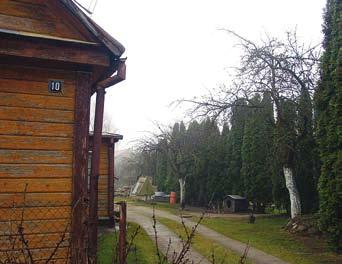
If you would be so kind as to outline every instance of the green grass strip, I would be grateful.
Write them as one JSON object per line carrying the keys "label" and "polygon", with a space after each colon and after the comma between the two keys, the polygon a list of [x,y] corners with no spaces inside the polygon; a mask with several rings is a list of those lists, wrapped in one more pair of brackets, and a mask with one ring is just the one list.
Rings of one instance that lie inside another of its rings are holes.
{"label": "green grass strip", "polygon": [[[230,250],[225,248],[219,244],[197,233],[196,233],[191,245],[197,251],[204,256],[210,261],[214,260],[212,259],[214,254],[215,264],[237,264],[241,257],[234,252]],[[178,222],[165,218],[158,217],[157,219],[159,222],[167,227],[185,240],[186,236],[185,230],[182,224]],[[188,227],[188,231],[191,232],[191,231]],[[251,263],[250,261],[246,263]]]}
{"label": "green grass strip", "polygon": [[[270,218],[257,218],[255,224],[249,224],[247,219],[208,218],[204,219],[202,224],[228,237],[246,243],[249,241],[251,246],[270,254],[278,257],[288,262],[295,264],[311,264],[334,263],[339,263],[341,258],[329,251],[323,239],[298,237],[290,234],[282,228],[287,222],[289,219],[281,217],[274,217]],[[305,238],[306,243],[310,242],[310,246],[304,243]]]}
{"label": "green grass strip", "polygon": [[[157,259],[155,247],[154,243],[143,229],[140,229],[138,234],[134,240],[133,245],[127,259],[127,264],[135,264],[137,263],[142,264],[150,264],[157,263]],[[100,264],[112,264],[112,260],[116,249],[115,248],[117,241],[115,233],[104,233],[99,239],[98,262]],[[138,227],[138,225],[134,223],[128,223],[127,237],[128,243],[132,235]]]}

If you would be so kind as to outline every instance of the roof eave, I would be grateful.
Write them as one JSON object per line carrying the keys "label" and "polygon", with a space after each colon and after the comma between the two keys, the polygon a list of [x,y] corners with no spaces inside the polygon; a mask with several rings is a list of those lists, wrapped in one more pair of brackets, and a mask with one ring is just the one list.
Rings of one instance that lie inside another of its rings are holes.
{"label": "roof eave", "polygon": [[125,50],[124,46],[105,31],[90,18],[86,15],[84,13],[73,1],[69,0],[60,0],[68,9],[71,13],[77,17],[88,30],[105,46],[112,52],[114,56],[120,58],[123,53],[125,52]]}

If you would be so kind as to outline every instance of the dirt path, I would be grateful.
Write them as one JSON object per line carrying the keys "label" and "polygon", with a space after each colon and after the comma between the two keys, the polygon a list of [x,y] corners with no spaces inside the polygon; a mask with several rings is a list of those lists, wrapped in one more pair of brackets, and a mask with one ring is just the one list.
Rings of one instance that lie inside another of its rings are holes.
{"label": "dirt path", "polygon": [[[160,250],[165,256],[167,251],[170,243],[169,256],[171,259],[174,251],[178,253],[182,250],[182,243],[179,237],[162,224],[158,223],[157,222],[158,244]],[[141,213],[139,209],[141,207],[134,207],[130,205],[128,207],[128,220],[139,224],[143,228],[153,241],[155,240],[155,235],[153,227],[152,218],[152,214],[147,213],[147,215]],[[191,248],[190,249],[185,258],[193,261],[197,264],[201,263],[202,264],[210,264],[210,262],[203,256]]]}
{"label": "dirt path", "polygon": [[[240,242],[232,239],[202,225],[199,225],[198,230],[197,228],[198,233],[232,250],[241,256],[246,248],[246,244]],[[250,247],[248,254],[248,259],[257,264],[290,264],[274,256],[268,254],[260,250]],[[129,210],[132,210],[141,217],[143,216],[151,219],[153,214],[152,209],[148,207],[138,206],[129,205]],[[160,210],[155,210],[156,217],[162,217],[170,219],[174,221],[181,222],[179,216],[174,215],[168,212]],[[185,224],[191,227],[195,225],[194,222],[187,219],[184,219]]]}

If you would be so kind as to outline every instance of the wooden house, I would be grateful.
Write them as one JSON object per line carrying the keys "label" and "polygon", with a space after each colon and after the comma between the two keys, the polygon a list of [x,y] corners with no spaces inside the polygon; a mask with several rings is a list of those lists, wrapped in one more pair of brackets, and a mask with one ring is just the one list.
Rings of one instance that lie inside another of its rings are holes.
{"label": "wooden house", "polygon": [[[97,92],[96,118],[97,122],[95,135],[101,135],[103,129],[97,124],[102,122],[105,89],[123,80],[125,73],[124,61],[120,58],[124,51],[124,47],[84,14],[75,2],[68,0],[1,0],[0,5],[0,262],[4,261],[6,254],[21,255],[19,248],[27,247],[25,254],[30,255],[36,263],[45,263],[47,259],[53,259],[55,263],[87,263],[87,254],[92,264],[96,258],[96,247],[97,223],[93,221],[97,205],[88,195],[88,178],[87,174],[90,96]],[[14,244],[7,239],[13,234],[25,237],[26,245],[18,239]],[[93,152],[98,153],[100,145],[95,141]],[[91,182],[95,182],[97,165],[94,169]],[[90,193],[90,197],[96,197],[97,193]],[[98,159],[94,158],[94,164],[98,163]],[[93,191],[98,187],[94,184]]]}
{"label": "wooden house", "polygon": [[[118,134],[104,133],[102,135],[102,139],[100,155],[100,172],[98,182],[98,216],[101,224],[111,227],[114,225],[114,189],[115,175],[114,171],[115,165],[115,145],[118,141],[123,139],[123,136]],[[89,157],[91,156],[93,137],[91,134],[90,139],[90,149]],[[90,171],[91,167],[90,158],[89,158],[88,170]]]}

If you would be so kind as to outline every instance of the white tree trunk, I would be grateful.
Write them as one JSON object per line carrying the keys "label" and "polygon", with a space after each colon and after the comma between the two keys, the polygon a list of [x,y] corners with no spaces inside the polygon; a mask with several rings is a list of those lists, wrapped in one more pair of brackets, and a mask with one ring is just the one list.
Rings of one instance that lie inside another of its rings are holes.
{"label": "white tree trunk", "polygon": [[185,204],[185,182],[186,184],[185,178],[181,178],[179,179],[180,191],[180,205],[183,207]]}
{"label": "white tree trunk", "polygon": [[293,172],[292,169],[284,166],[283,168],[283,172],[284,172],[286,186],[289,192],[291,205],[291,218],[302,215],[301,214],[301,203],[299,193],[293,176]]}

